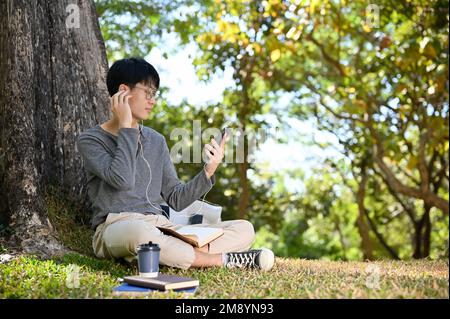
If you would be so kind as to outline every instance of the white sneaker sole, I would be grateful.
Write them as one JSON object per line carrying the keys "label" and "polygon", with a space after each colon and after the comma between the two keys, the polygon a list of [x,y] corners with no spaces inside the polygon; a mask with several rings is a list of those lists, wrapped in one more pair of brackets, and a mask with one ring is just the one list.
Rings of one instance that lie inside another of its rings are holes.
{"label": "white sneaker sole", "polygon": [[261,251],[259,255],[259,263],[261,270],[265,271],[269,271],[273,267],[275,258],[274,253],[269,249],[265,248],[261,248]]}

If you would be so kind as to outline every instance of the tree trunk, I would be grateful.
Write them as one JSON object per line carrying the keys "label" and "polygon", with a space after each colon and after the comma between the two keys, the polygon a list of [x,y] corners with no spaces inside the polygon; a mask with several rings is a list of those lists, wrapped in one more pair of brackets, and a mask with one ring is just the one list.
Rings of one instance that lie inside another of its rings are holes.
{"label": "tree trunk", "polygon": [[428,257],[430,252],[430,246],[431,226],[430,215],[431,205],[424,204],[424,213],[421,219],[415,225],[414,243],[414,247],[413,258],[417,259],[424,258]]}
{"label": "tree trunk", "polygon": [[423,185],[420,189],[418,188],[410,187],[402,183],[397,177],[388,165],[383,161],[384,152],[382,144],[374,129],[371,126],[370,129],[372,136],[376,141],[375,153],[374,158],[375,162],[380,169],[384,176],[385,180],[393,190],[397,193],[423,200],[426,204],[439,209],[442,210],[445,215],[449,215],[449,202],[443,198],[439,196],[437,192],[436,193],[430,190],[427,186],[428,181],[421,181]]}
{"label": "tree trunk", "polygon": [[107,64],[105,51],[93,2],[88,0],[79,0],[76,6],[70,1],[21,1],[7,0],[0,3],[0,72],[2,80],[0,87],[1,150],[0,181],[0,217],[8,222],[13,231],[11,242],[20,250],[46,256],[62,251],[63,247],[57,241],[48,218],[43,198],[48,186],[55,185],[71,199],[82,201],[88,208],[81,158],[76,154],[75,139],[80,132],[108,118],[108,98],[105,82]]}
{"label": "tree trunk", "polygon": [[247,172],[248,166],[247,160],[245,158],[245,162],[241,164],[238,164],[239,170],[239,177],[242,189],[241,193],[239,197],[238,210],[238,219],[244,219],[248,208],[249,203],[250,191],[248,180]]}
{"label": "tree trunk", "polygon": [[422,238],[423,218],[415,225],[414,242],[414,248],[413,257],[414,259],[418,259],[422,258]]}
{"label": "tree trunk", "polygon": [[427,205],[426,204],[424,215],[424,224],[423,245],[423,258],[425,258],[429,257],[430,253],[431,233],[431,225],[430,214],[431,206]]}
{"label": "tree trunk", "polygon": [[363,259],[366,260],[372,260],[373,258],[373,252],[371,240],[369,234],[369,229],[364,217],[364,213],[360,208],[359,211],[357,221],[357,226],[361,239],[361,247],[363,254]]}
{"label": "tree trunk", "polygon": [[247,89],[246,91],[246,86],[244,83],[243,96],[243,106],[239,115],[239,119],[242,124],[242,134],[243,139],[241,140],[243,153],[242,163],[238,163],[239,177],[241,187],[241,192],[239,197],[238,210],[238,219],[244,219],[248,209],[250,197],[250,189],[247,172],[249,167],[248,156],[248,145],[246,136],[247,118],[247,109],[249,105],[250,101]]}
{"label": "tree trunk", "polygon": [[341,229],[340,225],[340,221],[338,217],[334,219],[334,222],[335,228],[338,234],[340,243],[342,247],[343,252],[342,261],[346,261],[348,260],[347,255],[347,249],[344,236]]}
{"label": "tree trunk", "polygon": [[372,230],[379,241],[384,248],[386,249],[393,259],[398,260],[400,260],[398,254],[392,247],[388,245],[387,241],[384,239],[383,235],[379,232],[377,227],[375,223],[373,222],[368,213],[366,209],[365,211],[366,217]]}
{"label": "tree trunk", "polygon": [[373,260],[373,249],[372,244],[369,233],[369,229],[365,219],[365,209],[366,209],[364,204],[366,183],[367,183],[367,174],[365,164],[361,164],[361,179],[359,183],[359,187],[356,196],[358,207],[358,217],[356,222],[357,226],[361,239],[361,247],[363,254],[363,260]]}

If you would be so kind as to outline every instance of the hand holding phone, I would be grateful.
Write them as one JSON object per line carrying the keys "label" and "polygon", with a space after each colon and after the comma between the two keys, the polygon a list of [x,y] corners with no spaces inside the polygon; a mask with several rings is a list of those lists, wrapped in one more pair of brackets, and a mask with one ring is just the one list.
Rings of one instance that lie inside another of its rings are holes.
{"label": "hand holding phone", "polygon": [[225,136],[226,133],[228,138],[229,134],[229,131],[228,133],[229,129],[228,128],[224,128],[221,132],[221,134],[215,137],[216,142],[220,145],[222,140]]}
{"label": "hand holding phone", "polygon": [[210,144],[205,144],[205,152],[208,158],[205,168],[208,179],[213,175],[218,166],[221,162],[224,156],[225,143],[228,139],[228,135],[227,128],[222,130],[220,135],[212,139]]}

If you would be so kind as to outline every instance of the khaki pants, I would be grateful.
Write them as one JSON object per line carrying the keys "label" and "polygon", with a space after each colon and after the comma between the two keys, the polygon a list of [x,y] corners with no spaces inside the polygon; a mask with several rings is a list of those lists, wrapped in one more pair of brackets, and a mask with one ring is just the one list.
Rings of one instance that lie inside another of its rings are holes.
{"label": "khaki pants", "polygon": [[[100,258],[120,258],[134,256],[136,255],[136,249],[139,244],[151,242],[156,243],[160,246],[160,264],[185,269],[189,268],[193,263],[195,255],[193,246],[177,238],[163,234],[156,226],[169,226],[173,224],[163,215],[146,215],[138,213],[126,212],[119,213],[108,214],[106,221],[98,226],[93,237],[93,247],[95,255]],[[210,243],[209,248],[209,253],[215,254],[236,251],[243,251],[249,249],[254,242],[255,234],[253,226],[250,222],[243,220],[231,220],[209,225],[210,224],[197,224],[191,226],[197,226],[221,228],[224,230],[224,234]]]}

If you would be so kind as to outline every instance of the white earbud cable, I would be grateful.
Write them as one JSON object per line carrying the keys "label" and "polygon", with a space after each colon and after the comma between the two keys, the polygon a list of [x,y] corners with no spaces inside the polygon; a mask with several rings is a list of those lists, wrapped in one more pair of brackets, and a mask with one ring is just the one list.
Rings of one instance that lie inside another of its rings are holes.
{"label": "white earbud cable", "polygon": [[[166,213],[164,210],[156,206],[149,200],[148,193],[148,189],[151,183],[152,177],[152,171],[150,166],[148,162],[143,155],[143,148],[141,140],[141,126],[139,129],[139,135],[138,142],[140,145],[140,153],[142,158],[146,164],[148,168],[149,172],[149,180],[146,189],[145,193],[147,202],[154,208],[162,212],[164,216]],[[201,211],[203,210],[206,196],[212,188],[212,186],[204,195],[202,199],[202,203],[198,213],[195,213],[201,215]],[[206,174],[206,167],[207,163],[205,163],[203,168]],[[196,214],[194,214],[189,215],[192,216]],[[158,217],[157,221],[158,223],[159,215]]]}
{"label": "white earbud cable", "polygon": [[[164,210],[154,205],[150,200],[148,196],[148,189],[151,183],[152,179],[152,173],[151,168],[148,162],[143,155],[143,148],[141,140],[141,128],[139,128],[139,135],[138,142],[140,145],[140,153],[142,158],[146,164],[148,168],[149,172],[149,180],[145,191],[146,197],[147,202],[154,208],[159,211],[161,211],[165,216],[166,212]],[[159,215],[158,215],[156,224],[157,222],[158,224]]]}

